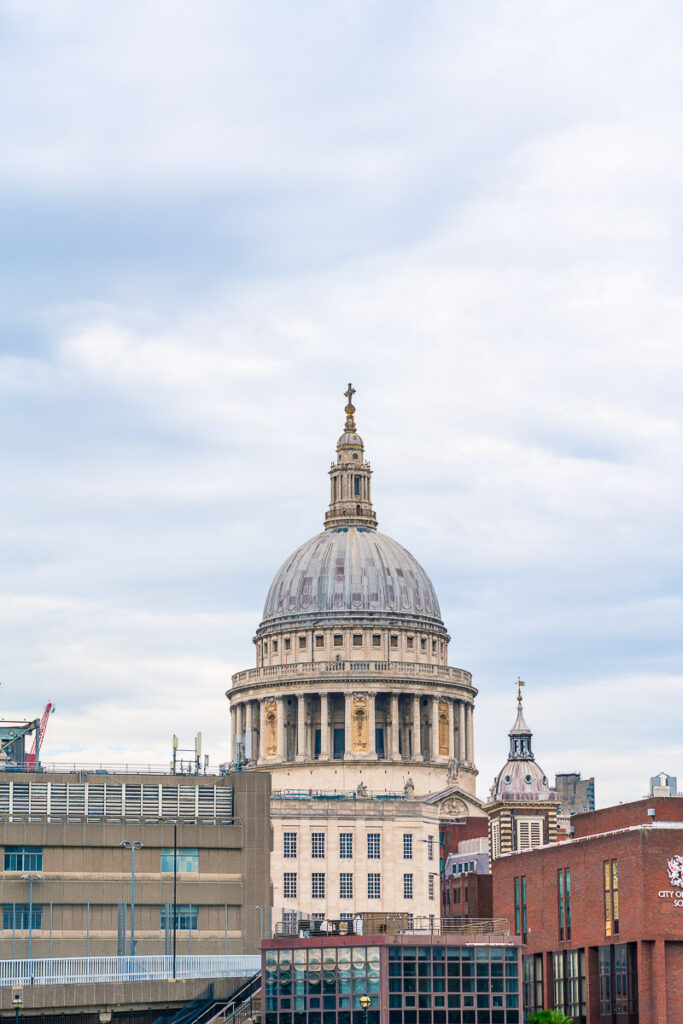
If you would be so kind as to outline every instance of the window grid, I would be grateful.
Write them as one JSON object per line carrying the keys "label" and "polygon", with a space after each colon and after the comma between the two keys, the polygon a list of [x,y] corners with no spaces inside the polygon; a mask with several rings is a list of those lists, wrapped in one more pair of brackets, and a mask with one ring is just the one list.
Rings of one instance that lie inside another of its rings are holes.
{"label": "window grid", "polygon": [[434,896],[435,886],[434,882],[435,880],[435,875],[431,872],[428,877],[428,896],[429,900],[434,900]]}
{"label": "window grid", "polygon": [[297,833],[293,832],[285,832],[283,839],[283,848],[284,858],[289,859],[295,859],[297,856]]}
{"label": "window grid", "polygon": [[[176,905],[176,929],[180,931],[192,931],[198,929],[198,905]],[[162,905],[160,909],[160,929],[164,931],[173,929],[173,907],[170,903],[169,905]]]}
{"label": "window grid", "polygon": [[340,859],[352,859],[353,855],[353,833],[344,832],[339,834],[339,855]]}
{"label": "window grid", "polygon": [[313,872],[311,876],[311,890],[312,898],[318,899],[321,898],[325,898],[325,872]]}
{"label": "window grid", "polygon": [[413,833],[403,833],[403,859],[412,859],[413,855]]}
{"label": "window grid", "polygon": [[42,904],[3,904],[3,919],[2,924],[3,930],[42,930]]}
{"label": "window grid", "polygon": [[403,878],[403,893],[404,899],[413,899],[413,873],[404,873]]}
{"label": "window grid", "polygon": [[381,855],[380,837],[380,833],[367,833],[367,855],[368,859],[380,859]]}
{"label": "window grid", "polygon": [[324,859],[325,855],[325,833],[317,832],[313,832],[311,838],[312,843],[311,848],[311,854],[313,859]]}
{"label": "window grid", "polygon": [[377,899],[381,898],[381,876],[379,872],[368,873],[368,898],[373,899]]}
{"label": "window grid", "polygon": [[427,838],[427,854],[430,861],[434,859],[434,837],[430,835]]}
{"label": "window grid", "polygon": [[339,887],[339,895],[341,899],[353,899],[353,874],[350,872],[340,872]]}
{"label": "window grid", "polygon": [[25,846],[21,847],[6,846],[4,852],[4,871],[43,871],[43,851],[42,847]]}
{"label": "window grid", "polygon": [[[179,873],[199,873],[199,849],[183,848],[176,849],[176,871]],[[161,848],[161,873],[174,873],[174,851],[172,847],[170,848]]]}
{"label": "window grid", "polygon": [[284,872],[284,881],[283,892],[284,898],[297,898],[297,872]]}

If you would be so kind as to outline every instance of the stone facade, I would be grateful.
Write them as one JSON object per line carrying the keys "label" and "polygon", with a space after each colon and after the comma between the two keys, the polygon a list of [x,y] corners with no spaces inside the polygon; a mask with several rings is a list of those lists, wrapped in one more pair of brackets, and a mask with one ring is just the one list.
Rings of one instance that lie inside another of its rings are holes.
{"label": "stone facade", "polygon": [[[275,841],[271,872],[276,904],[284,888],[285,865],[279,841],[288,821],[296,819],[301,850],[306,849],[312,820],[328,833],[333,848],[339,832],[347,829],[351,804],[360,824],[352,828],[359,851],[361,832],[379,830],[383,837],[381,906],[403,907],[403,873],[398,862],[406,816],[417,844],[439,835],[439,814],[451,818],[454,799],[464,815],[482,815],[481,804],[476,800],[473,716],[475,692],[469,672],[448,665],[449,636],[440,614],[437,597],[425,571],[406,549],[378,531],[371,499],[371,472],[355,422],[349,385],[345,423],[330,470],[330,503],[323,532],[296,549],[277,573],[266,598],[263,619],[255,634],[256,666],[234,674],[230,690],[231,760],[249,771],[270,771],[278,798],[272,802]],[[424,874],[411,899],[414,914],[439,914],[438,865],[435,898],[430,900]],[[306,874],[314,869],[301,862],[297,901],[300,911],[315,911]],[[325,914],[336,915],[355,909],[336,895],[338,880],[327,887]],[[367,890],[366,866],[360,860],[352,883],[360,901]],[[421,799],[447,790],[451,805],[420,807]],[[332,878],[346,870],[332,864]]]}

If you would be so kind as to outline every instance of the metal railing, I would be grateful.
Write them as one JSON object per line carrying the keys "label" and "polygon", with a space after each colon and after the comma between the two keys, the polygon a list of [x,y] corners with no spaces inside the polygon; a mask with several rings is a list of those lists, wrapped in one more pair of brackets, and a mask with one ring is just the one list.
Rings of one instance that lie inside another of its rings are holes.
{"label": "metal railing", "polygon": [[399,661],[368,661],[338,660],[326,661],[320,661],[264,666],[243,670],[231,676],[233,688],[243,685],[257,683],[275,679],[304,678],[316,678],[327,675],[334,676],[346,673],[371,677],[397,676],[403,679],[420,679],[424,678],[471,687],[471,674],[465,670],[444,665]]}
{"label": "metal railing", "polygon": [[405,913],[380,912],[355,914],[351,919],[339,919],[321,920],[299,912],[285,912],[274,927],[274,937],[342,935],[427,934],[434,936],[456,935],[467,936],[484,936],[489,935],[506,936],[510,934],[510,924],[506,918],[437,918],[429,916],[415,916]]}
{"label": "metal railing", "polygon": [[40,985],[171,980],[174,976],[183,979],[247,977],[260,970],[261,959],[259,954],[223,955],[183,955],[176,955],[175,976],[173,970],[173,957],[167,955],[108,957],[0,960],[0,986],[19,985]]}

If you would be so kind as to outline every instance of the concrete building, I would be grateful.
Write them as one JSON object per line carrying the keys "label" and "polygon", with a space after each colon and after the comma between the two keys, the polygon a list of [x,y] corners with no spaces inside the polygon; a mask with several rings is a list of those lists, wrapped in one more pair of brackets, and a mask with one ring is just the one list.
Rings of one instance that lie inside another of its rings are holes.
{"label": "concrete building", "polygon": [[550,1007],[562,1011],[580,1024],[683,1024],[683,800],[653,798],[574,816],[574,838],[516,854],[502,855],[493,864],[494,913],[509,917],[523,943],[524,1012]]}
{"label": "concrete building", "polygon": [[482,936],[414,933],[408,928],[402,932],[334,937],[282,938],[264,942],[262,981],[264,1007],[263,1024],[459,1024],[521,1024],[520,993],[519,940],[503,934]]}
{"label": "concrete building", "polygon": [[248,772],[268,771],[272,774],[274,847],[271,869],[275,907],[336,918],[362,906],[425,914],[439,912],[438,841],[440,822],[484,814],[475,794],[473,711],[476,692],[469,672],[448,666],[449,635],[441,618],[436,593],[424,569],[406,549],[378,531],[371,499],[371,470],[354,420],[353,389],[348,385],[345,424],[330,471],[330,502],[322,532],[296,549],[279,570],[267,594],[262,621],[255,634],[256,666],[234,674],[229,692],[233,762],[244,762]]}
{"label": "concrete building", "polygon": [[234,773],[227,776],[136,775],[107,772],[44,773],[0,772],[0,852],[2,871],[2,930],[0,934],[0,959],[29,956],[44,957],[116,955],[130,949],[132,853],[122,842],[143,844],[135,852],[135,933],[138,955],[169,952],[173,930],[174,860],[176,884],[176,945],[178,953],[256,953],[261,934],[261,913],[256,907],[272,904],[269,877],[271,834],[269,815],[270,779],[267,774]]}
{"label": "concrete building", "polygon": [[569,817],[578,813],[586,813],[595,809],[595,778],[582,779],[580,773],[576,772],[555,774],[555,789],[559,805],[558,810],[558,816]]}
{"label": "concrete building", "polygon": [[555,841],[557,837],[557,797],[555,791],[550,788],[547,777],[535,759],[532,748],[532,733],[524,718],[520,680],[517,699],[517,717],[509,734],[510,742],[508,760],[494,781],[486,808],[489,821],[489,847],[492,862],[502,854],[520,851]]}

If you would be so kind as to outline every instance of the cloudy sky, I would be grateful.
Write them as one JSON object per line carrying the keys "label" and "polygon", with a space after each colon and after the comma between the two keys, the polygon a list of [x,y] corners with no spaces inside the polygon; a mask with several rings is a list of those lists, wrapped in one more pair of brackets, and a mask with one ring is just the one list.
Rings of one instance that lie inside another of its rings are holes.
{"label": "cloudy sky", "polygon": [[452,638],[451,663],[472,671],[480,691],[475,719],[481,796],[505,757],[518,674],[527,681],[526,710],[544,770],[594,773],[599,804],[639,797],[657,770],[683,775],[682,409],[683,17],[677,2],[354,0],[321,2],[7,2],[0,11],[0,414],[3,497],[0,519],[0,714],[35,717],[49,697],[57,703],[43,754],[47,760],[164,763],[175,731],[187,747],[198,729],[214,764],[228,756],[228,715],[224,693],[231,673],[254,663],[252,637],[270,580],[289,551],[320,529],[328,491],[327,470],[343,420],[343,390],[353,380],[381,528],[411,549],[432,576]]}

